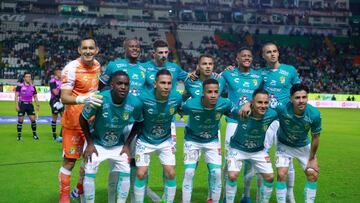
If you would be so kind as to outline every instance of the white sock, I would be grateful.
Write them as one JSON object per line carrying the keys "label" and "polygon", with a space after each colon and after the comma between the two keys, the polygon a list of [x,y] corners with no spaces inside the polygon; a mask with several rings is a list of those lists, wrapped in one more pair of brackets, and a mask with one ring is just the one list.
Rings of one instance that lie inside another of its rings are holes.
{"label": "white sock", "polygon": [[289,203],[293,203],[294,201],[294,190],[293,192],[294,187],[295,175],[295,171],[293,165],[293,161],[290,162],[288,173],[287,176],[287,199],[291,202]]}
{"label": "white sock", "polygon": [[126,202],[130,187],[130,174],[128,173],[124,173],[120,172],[118,176],[117,191],[117,203],[124,203]]}
{"label": "white sock", "polygon": [[85,174],[84,181],[83,180],[84,189],[84,193],[85,201],[88,203],[93,203],[95,200],[95,174]]}
{"label": "white sock", "polygon": [[164,192],[165,196],[164,196],[167,203],[172,203],[174,200],[176,192],[176,180],[175,178],[171,180],[167,179],[166,178],[165,183]]}
{"label": "white sock", "polygon": [[228,203],[232,203],[234,202],[237,190],[237,180],[235,181],[230,181],[227,176],[226,179],[226,202]]}
{"label": "white sock", "polygon": [[116,191],[117,184],[118,180],[118,172],[110,171],[110,172],[108,176],[108,203],[115,203]]}
{"label": "white sock", "polygon": [[221,171],[221,165],[209,164],[209,166],[210,172],[209,170],[211,183],[210,186],[212,187],[208,188],[211,190],[211,195],[213,202],[218,202],[220,199],[222,186]]}
{"label": "white sock", "polygon": [[182,199],[183,203],[187,203],[191,202],[192,189],[193,185],[193,178],[195,171],[196,164],[191,165],[189,164],[190,165],[185,165],[185,170],[182,187]]}
{"label": "white sock", "polygon": [[250,160],[245,160],[244,163],[244,191],[243,196],[246,197],[250,197],[250,195],[252,179],[255,173],[255,169],[254,169],[253,165]]}
{"label": "white sock", "polygon": [[287,191],[286,182],[276,182],[276,191],[277,203],[286,203],[286,195]]}
{"label": "white sock", "polygon": [[305,203],[311,203],[315,202],[316,193],[317,187],[317,182],[313,182],[307,181],[305,185],[304,193],[305,197]]}
{"label": "white sock", "polygon": [[141,180],[139,180],[136,176],[135,181],[134,188],[135,202],[138,203],[142,203],[144,200],[145,193],[146,181],[145,179]]}
{"label": "white sock", "polygon": [[259,173],[256,174],[257,182],[257,189],[256,198],[256,202],[260,202],[261,198],[260,195],[261,197],[261,191],[260,193],[263,179],[262,175]]}
{"label": "white sock", "polygon": [[261,199],[260,197],[261,201],[259,202],[264,203],[268,203],[271,197],[273,188],[273,182],[267,182],[263,180],[261,184],[261,190],[260,188],[261,194]]}

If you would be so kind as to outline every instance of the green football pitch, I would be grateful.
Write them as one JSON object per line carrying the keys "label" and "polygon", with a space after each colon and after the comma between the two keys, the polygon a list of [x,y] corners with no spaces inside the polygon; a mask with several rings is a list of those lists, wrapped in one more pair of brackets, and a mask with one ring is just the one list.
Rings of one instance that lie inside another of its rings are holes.
{"label": "green football pitch", "polygon": [[[41,203],[58,202],[58,172],[61,165],[61,145],[52,140],[50,125],[38,124],[39,141],[33,141],[31,134],[30,125],[23,125],[23,138],[21,142],[16,141],[16,124],[0,124],[0,195],[0,202],[22,203],[27,202]],[[360,164],[359,160],[360,150],[360,110],[348,109],[320,109],[323,121],[320,145],[318,151],[318,157],[320,168],[320,174],[318,183],[317,202],[323,203],[336,202],[352,203],[360,201]],[[206,202],[207,190],[207,171],[206,166],[202,157],[194,178],[194,186],[192,198],[192,202]],[[176,170],[177,186],[176,203],[181,201],[181,188],[184,169],[183,164],[183,128],[177,128],[177,163]],[[151,163],[149,183],[151,189],[161,196],[162,192],[162,170],[158,158],[153,156]],[[107,202],[107,178],[108,166],[105,162],[100,168],[96,180],[96,202]],[[305,177],[298,163],[295,161],[296,178],[295,183],[295,194],[297,202],[304,202],[303,191]],[[16,116],[14,102],[0,102],[0,116]],[[50,116],[50,111],[48,103],[42,102],[40,116]],[[79,164],[73,170],[72,189],[75,185],[77,180]],[[243,189],[242,175],[239,179],[238,193],[236,202],[239,202],[240,196]],[[253,181],[252,199],[255,200],[255,177]],[[271,202],[275,202],[275,189],[272,195]],[[222,136],[225,132],[225,122],[222,128]]]}

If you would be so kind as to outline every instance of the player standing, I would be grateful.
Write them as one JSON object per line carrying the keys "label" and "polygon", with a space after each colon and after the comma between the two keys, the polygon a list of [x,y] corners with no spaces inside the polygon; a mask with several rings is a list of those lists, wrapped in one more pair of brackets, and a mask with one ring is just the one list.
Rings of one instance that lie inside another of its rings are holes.
{"label": "player standing", "polygon": [[37,92],[34,85],[31,84],[31,75],[29,72],[25,72],[23,76],[22,81],[21,83],[17,85],[15,93],[15,98],[16,110],[18,113],[17,134],[17,140],[20,141],[21,139],[22,130],[22,126],[24,119],[25,113],[27,114],[31,122],[31,126],[34,140],[38,140],[39,138],[36,132],[36,120],[34,107],[32,103],[33,99],[36,103],[36,111],[39,111],[39,102],[37,96]]}
{"label": "player standing", "polygon": [[180,108],[182,101],[182,96],[175,91],[171,91],[172,87],[172,76],[169,70],[163,69],[158,71],[155,78],[154,89],[149,91],[143,91],[140,97],[143,103],[143,107],[144,125],[138,137],[136,145],[136,153],[135,158],[137,169],[134,190],[136,202],[143,202],[145,193],[147,172],[150,162],[150,154],[155,151],[159,157],[160,161],[163,166],[165,178],[164,195],[165,201],[170,203],[174,201],[176,191],[175,168],[175,151],[171,137],[171,123],[174,115]]}
{"label": "player standing", "polygon": [[259,202],[269,202],[271,196],[274,176],[273,173],[272,164],[269,156],[264,146],[264,141],[266,132],[271,123],[277,118],[277,114],[273,109],[268,109],[269,105],[269,95],[264,89],[258,89],[254,91],[252,98],[252,114],[247,118],[243,119],[236,115],[233,116],[237,118],[238,124],[234,135],[231,137],[229,149],[227,154],[228,176],[226,180],[226,202],[234,202],[237,188],[237,179],[242,166],[242,162],[246,160],[250,161],[255,168],[257,172],[261,174],[263,178],[261,185],[261,190]]}
{"label": "player standing", "polygon": [[[77,59],[72,61],[66,65],[62,72],[61,99],[65,106],[65,110],[61,122],[62,126],[63,144],[63,164],[59,171],[60,201],[62,203],[70,203],[70,181],[71,173],[76,161],[82,154],[85,138],[79,123],[79,118],[85,102],[97,106],[101,105],[101,97],[100,97],[94,93],[98,88],[100,69],[100,64],[95,58],[95,57],[99,51],[96,42],[93,38],[84,38],[80,40],[78,51],[81,56]],[[80,178],[77,185],[78,193],[82,194],[82,181],[83,174],[80,174]],[[83,169],[81,166],[80,173],[83,173]]]}
{"label": "player standing", "polygon": [[211,78],[205,80],[201,86],[203,87],[202,96],[188,99],[182,108],[182,112],[186,115],[189,115],[188,125],[185,129],[184,156],[184,164],[185,170],[182,189],[182,201],[185,203],[191,202],[193,179],[196,167],[200,157],[201,152],[203,150],[209,171],[210,180],[209,189],[211,193],[212,202],[219,202],[222,187],[221,172],[221,165],[222,161],[220,140],[218,131],[219,129],[220,120],[223,114],[229,114],[233,104],[227,99],[219,97],[219,82],[215,79]]}
{"label": "player standing", "polygon": [[[119,179],[116,187],[118,203],[126,202],[130,186],[130,167],[129,162],[130,154],[120,154],[125,144],[131,143],[125,140],[124,130],[129,123],[131,118],[138,122],[142,122],[142,105],[139,99],[132,95],[128,95],[129,91],[129,77],[124,71],[117,71],[111,75],[111,89],[99,93],[103,98],[103,103],[101,107],[93,107],[89,104],[85,105],[80,118],[80,124],[87,140],[87,145],[84,154],[85,166],[84,189],[84,195],[87,202],[95,202],[95,178],[99,166],[103,161],[108,160],[110,164],[115,166],[110,169],[118,175]],[[134,134],[138,131],[135,124],[133,128]],[[91,118],[91,125],[88,123]],[[95,116],[94,121],[91,117]]]}
{"label": "player standing", "polygon": [[49,82],[51,97],[49,102],[52,114],[52,123],[51,121],[52,135],[52,136],[55,141],[57,136],[56,133],[56,126],[58,115],[58,114],[62,114],[63,110],[64,112],[64,107],[62,103],[61,102],[61,97],[60,99],[61,93],[61,68],[56,68],[54,72],[54,76]]}

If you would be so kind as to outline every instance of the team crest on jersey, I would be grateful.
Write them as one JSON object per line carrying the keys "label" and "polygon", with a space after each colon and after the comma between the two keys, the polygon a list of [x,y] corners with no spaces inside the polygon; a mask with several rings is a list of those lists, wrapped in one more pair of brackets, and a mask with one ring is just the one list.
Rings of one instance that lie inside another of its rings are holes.
{"label": "team crest on jersey", "polygon": [[286,79],[284,78],[286,77],[282,76],[280,77],[280,81],[283,85],[284,84]]}
{"label": "team crest on jersey", "polygon": [[266,131],[267,131],[268,127],[268,125],[266,124],[264,125],[263,126],[263,130]]}
{"label": "team crest on jersey", "polygon": [[220,120],[221,116],[221,113],[217,112],[215,118],[216,120]]}
{"label": "team crest on jersey", "polygon": [[136,162],[139,162],[140,160],[140,155],[138,154],[136,154],[135,158]]}
{"label": "team crest on jersey", "polygon": [[145,75],[145,74],[142,70],[141,72],[141,75],[144,79]]}
{"label": "team crest on jersey", "polygon": [[256,79],[253,79],[253,82],[254,86],[257,86],[258,82]]}
{"label": "team crest on jersey", "polygon": [[123,116],[122,114],[124,120],[128,120],[129,118],[129,113],[127,112],[123,112]]}
{"label": "team crest on jersey", "polygon": [[304,127],[306,130],[309,130],[311,126],[309,125],[311,124],[306,123]]}
{"label": "team crest on jersey", "polygon": [[175,110],[173,106],[171,106],[169,110],[169,111],[172,116],[175,112]]}

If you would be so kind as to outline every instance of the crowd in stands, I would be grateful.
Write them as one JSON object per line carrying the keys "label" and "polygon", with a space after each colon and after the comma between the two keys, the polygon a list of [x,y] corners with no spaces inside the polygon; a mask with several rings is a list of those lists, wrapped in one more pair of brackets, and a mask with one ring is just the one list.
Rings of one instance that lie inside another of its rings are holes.
{"label": "crowd in stands", "polygon": [[[26,70],[31,70],[34,74],[35,78],[41,78],[44,85],[46,85],[55,67],[62,67],[69,61],[77,57],[77,49],[78,37],[86,35],[90,33],[95,33],[99,26],[87,26],[87,27],[63,24],[65,25],[46,25],[47,29],[42,30],[35,32],[31,32],[4,30],[0,30],[1,59],[0,70],[0,78],[19,78],[22,73]],[[353,64],[352,57],[356,55],[360,55],[360,47],[349,43],[335,44],[333,50],[328,47],[324,42],[324,36],[318,35],[307,36],[311,38],[312,44],[308,47],[304,47],[300,44],[292,46],[280,46],[280,59],[281,63],[291,64],[297,68],[302,81],[309,85],[312,92],[331,93],[351,93],[360,94],[360,89],[359,85],[360,79],[360,66]],[[178,52],[180,57],[181,65],[185,70],[190,71],[195,69],[199,53],[207,53],[215,56],[216,66],[215,72],[221,72],[227,65],[235,65],[236,51],[241,47],[247,45],[245,37],[250,33],[237,33],[238,42],[229,47],[219,47],[215,41],[213,36],[205,36],[198,47],[195,47],[193,43],[187,44],[178,43]],[[101,64],[106,65],[109,61],[119,57],[123,57],[122,43],[126,36],[119,32],[119,37],[114,37],[109,34],[98,34],[94,35],[100,48],[100,52],[97,58]],[[254,68],[264,67],[264,62],[261,56],[261,47],[265,42],[257,39],[256,34],[253,34],[254,42],[252,46],[254,57]],[[140,61],[144,61],[151,58],[151,46],[147,45],[143,49]],[[43,46],[45,50],[45,59],[44,64],[39,64],[38,49],[39,46]],[[78,33],[75,35],[65,35],[66,31],[68,33]],[[154,36],[150,39],[153,41],[160,36]],[[9,59],[16,59],[11,62],[9,64]],[[21,26],[30,26],[23,23]],[[145,44],[151,44],[150,41]]]}

